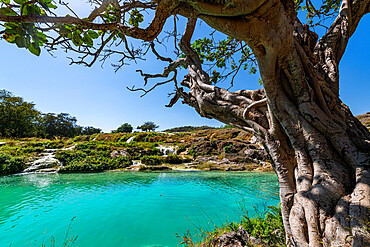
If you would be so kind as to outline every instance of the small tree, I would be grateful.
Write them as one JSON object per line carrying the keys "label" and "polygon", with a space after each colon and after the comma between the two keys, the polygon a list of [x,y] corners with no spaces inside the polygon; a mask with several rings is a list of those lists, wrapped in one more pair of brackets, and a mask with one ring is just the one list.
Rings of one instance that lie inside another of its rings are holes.
{"label": "small tree", "polygon": [[151,121],[147,122],[146,122],[142,125],[137,127],[137,129],[141,129],[143,131],[153,131],[159,127],[158,125],[157,125],[153,122],[149,122]]}
{"label": "small tree", "polygon": [[91,126],[86,126],[88,127],[83,127],[82,131],[81,132],[82,135],[91,135],[99,133],[101,133],[101,129],[100,128],[96,128]]}
{"label": "small tree", "polygon": [[131,133],[133,129],[133,128],[129,123],[125,123],[123,124],[118,128],[117,129],[117,130],[111,132],[114,133]]}
{"label": "small tree", "polygon": [[81,132],[78,128],[79,126],[76,124],[77,120],[76,118],[72,116],[67,113],[53,114],[55,113],[48,113],[43,115],[43,118],[41,122],[41,126],[40,126],[44,131],[45,135],[47,138],[51,138],[56,136],[71,137],[75,136]]}
{"label": "small tree", "polygon": [[16,97],[10,92],[6,90],[0,90],[0,136],[9,137],[27,137],[35,135],[38,132],[37,123],[41,115],[39,111],[35,109],[35,104],[31,102],[27,102],[21,97]]}

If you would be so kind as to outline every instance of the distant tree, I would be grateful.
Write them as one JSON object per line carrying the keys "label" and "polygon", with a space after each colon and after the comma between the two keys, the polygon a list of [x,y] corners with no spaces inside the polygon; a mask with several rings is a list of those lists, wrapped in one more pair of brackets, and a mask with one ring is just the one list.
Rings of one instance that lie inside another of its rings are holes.
{"label": "distant tree", "polygon": [[113,133],[131,133],[133,129],[133,128],[129,123],[125,123],[123,124],[118,128],[116,128],[118,129],[111,132]]}
{"label": "distant tree", "polygon": [[83,135],[91,135],[99,133],[101,133],[101,129],[100,128],[96,128],[91,126],[86,126],[88,127],[83,127],[81,133]]}
{"label": "distant tree", "polygon": [[137,129],[141,129],[143,131],[153,131],[160,126],[157,125],[153,122],[146,122],[142,125],[137,127]]}
{"label": "distant tree", "polygon": [[41,115],[41,113],[35,109],[35,104],[28,102],[24,101],[22,97],[16,97],[10,92],[6,90],[0,90],[0,135],[6,137],[25,137],[34,136],[37,131],[37,123]]}
{"label": "distant tree", "polygon": [[48,113],[43,115],[41,125],[44,131],[44,133],[45,137],[50,138],[57,136],[64,137],[71,137],[75,136],[81,132],[80,128],[81,127],[76,124],[77,120],[76,118],[67,113],[53,114],[55,113]]}

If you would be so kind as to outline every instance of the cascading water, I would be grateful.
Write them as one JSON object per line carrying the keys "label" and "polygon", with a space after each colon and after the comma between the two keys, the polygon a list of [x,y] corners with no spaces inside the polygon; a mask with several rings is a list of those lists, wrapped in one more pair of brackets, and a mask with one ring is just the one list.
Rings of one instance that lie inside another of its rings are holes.
{"label": "cascading water", "polygon": [[59,160],[55,158],[55,153],[56,149],[46,149],[44,154],[43,152],[42,155],[44,156],[32,162],[30,166],[23,171],[22,173],[44,172],[57,172],[62,165],[60,161]]}
{"label": "cascading water", "polygon": [[160,145],[157,147],[155,147],[159,149],[163,156],[174,155],[178,154],[177,153],[177,151],[178,147],[176,146],[168,146]]}
{"label": "cascading water", "polygon": [[63,166],[61,162],[57,159],[55,157],[55,152],[59,150],[71,150],[76,146],[74,145],[72,146],[67,148],[59,149],[47,149],[43,150],[46,152],[42,153],[41,152],[42,157],[32,162],[30,166],[25,169],[21,174],[36,173],[55,173],[59,171],[60,167],[62,167]]}
{"label": "cascading water", "polygon": [[129,138],[126,142],[127,143],[129,143],[133,141],[135,137],[136,136],[133,136]]}

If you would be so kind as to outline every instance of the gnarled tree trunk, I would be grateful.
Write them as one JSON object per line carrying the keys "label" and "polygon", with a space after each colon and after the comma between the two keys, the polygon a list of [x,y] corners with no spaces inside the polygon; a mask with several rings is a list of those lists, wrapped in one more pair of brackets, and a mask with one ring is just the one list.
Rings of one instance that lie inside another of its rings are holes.
{"label": "gnarled tree trunk", "polygon": [[[369,1],[360,1],[344,2],[340,14],[326,35],[317,42],[317,35],[301,24],[284,1],[265,1],[255,9],[252,16],[234,17],[232,18],[207,14],[196,14],[214,28],[233,37],[246,42],[252,49],[257,58],[265,90],[229,92],[220,88],[210,85],[208,76],[201,68],[199,59],[190,47],[190,38],[195,25],[195,19],[190,19],[181,42],[182,51],[187,55],[190,73],[181,84],[191,89],[189,93],[185,93],[182,89],[178,90],[178,97],[182,96],[185,102],[193,107],[203,116],[216,119],[254,133],[263,144],[270,156],[279,180],[281,204],[288,246],[370,246],[369,233],[365,226],[369,223],[370,191],[370,133],[352,114],[339,98],[339,77],[338,66],[349,38],[353,33],[363,15],[369,11]],[[206,11],[209,6],[205,4],[200,11]]]}

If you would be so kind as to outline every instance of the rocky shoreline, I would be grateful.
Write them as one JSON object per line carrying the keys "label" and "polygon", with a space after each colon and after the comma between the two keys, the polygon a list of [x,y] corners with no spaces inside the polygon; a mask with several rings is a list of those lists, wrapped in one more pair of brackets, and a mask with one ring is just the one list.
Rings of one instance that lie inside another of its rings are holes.
{"label": "rocky shoreline", "polygon": [[26,139],[3,141],[0,146],[0,153],[2,161],[0,159],[0,175],[5,175],[19,173],[48,173],[52,172],[69,173],[78,173],[99,172],[113,170],[138,171],[162,171],[166,170],[183,171],[253,171],[269,172],[273,171],[268,158],[262,147],[252,135],[240,130],[232,128],[228,129],[213,129],[190,132],[169,133],[159,132],[149,132],[125,134],[121,133],[111,134],[100,134],[89,136],[81,136],[71,139],[49,140]]}

